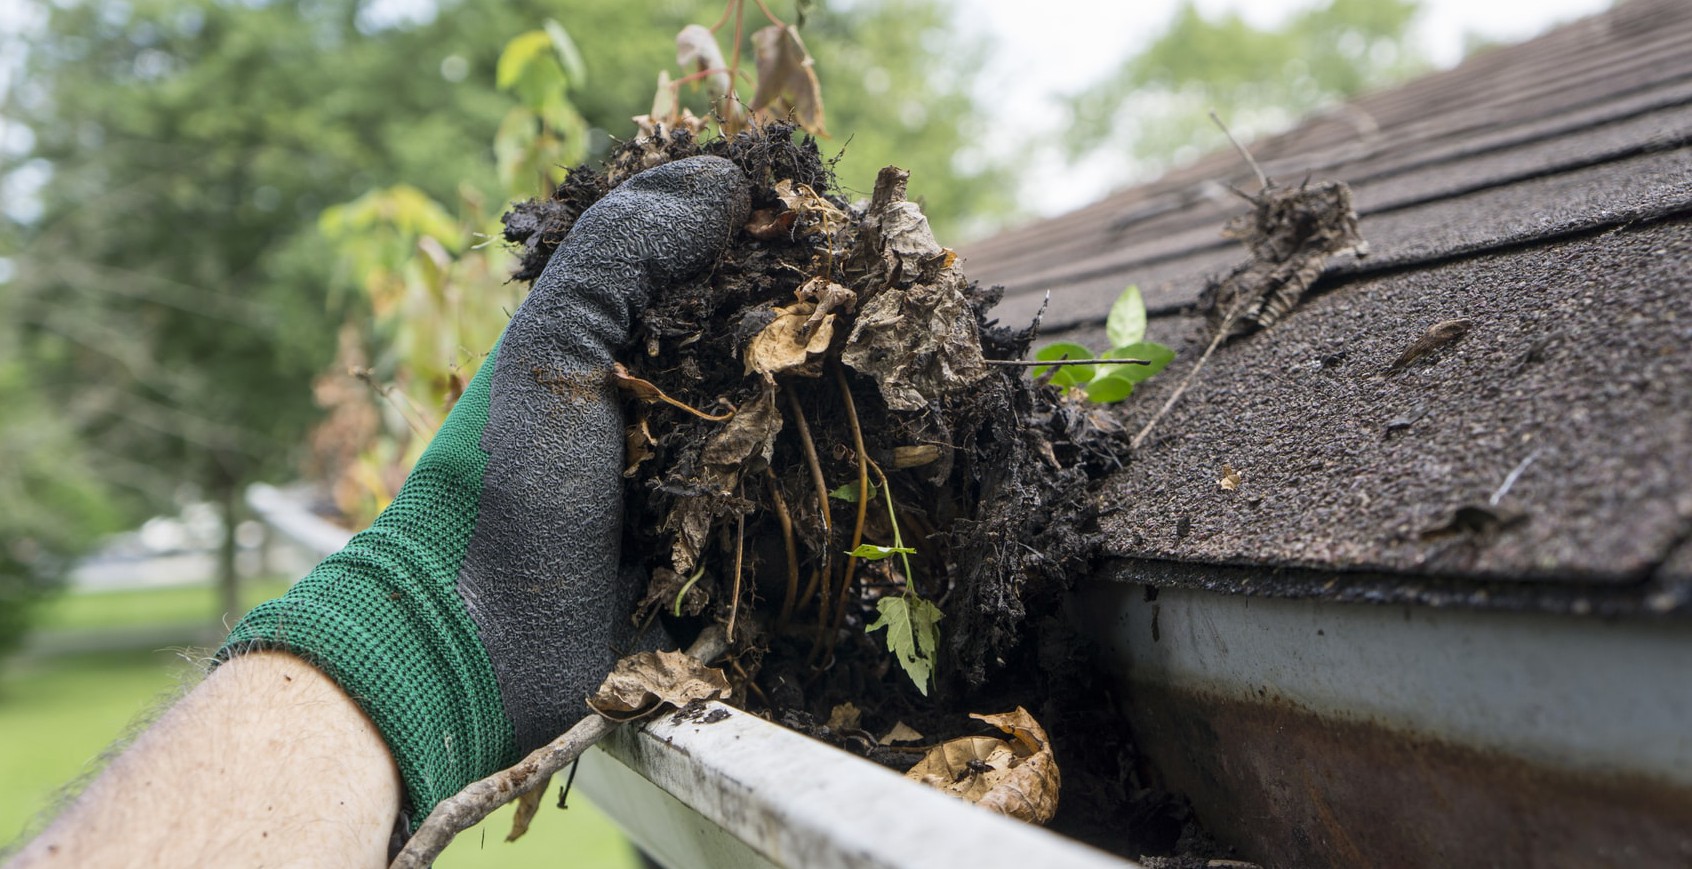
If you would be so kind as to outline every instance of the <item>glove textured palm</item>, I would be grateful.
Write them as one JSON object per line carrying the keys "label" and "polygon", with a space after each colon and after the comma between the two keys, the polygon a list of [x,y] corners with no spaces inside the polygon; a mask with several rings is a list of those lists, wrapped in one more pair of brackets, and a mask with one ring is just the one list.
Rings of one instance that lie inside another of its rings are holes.
{"label": "glove textured palm", "polygon": [[333,677],[374,720],[399,765],[414,825],[439,801],[556,736],[586,713],[583,701],[611,668],[638,587],[618,580],[624,434],[620,403],[609,378],[614,353],[629,342],[631,322],[655,290],[712,266],[747,215],[747,182],[733,163],[697,156],[635,175],[581,215],[394,500],[373,523],[279,598],[259,606],[238,624],[219,653],[220,660],[253,648],[283,649],[304,657]]}

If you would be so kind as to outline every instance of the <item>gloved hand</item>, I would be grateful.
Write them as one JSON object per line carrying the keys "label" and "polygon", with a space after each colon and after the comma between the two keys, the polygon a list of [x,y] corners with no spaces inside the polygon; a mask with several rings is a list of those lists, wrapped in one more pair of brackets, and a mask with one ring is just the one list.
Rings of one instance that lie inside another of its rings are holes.
{"label": "gloved hand", "polygon": [[669,163],[634,176],[581,215],[394,500],[374,523],[280,597],[258,607],[238,624],[218,654],[219,661],[251,649],[282,649],[304,657],[336,680],[374,721],[398,762],[414,827],[440,801],[470,782],[507,766],[572,725],[587,711],[583,701],[609,671],[639,589],[618,581],[624,430],[619,398],[609,380],[613,354],[629,342],[631,322],[654,290],[712,266],[747,216],[747,181],[733,163],[709,156]]}

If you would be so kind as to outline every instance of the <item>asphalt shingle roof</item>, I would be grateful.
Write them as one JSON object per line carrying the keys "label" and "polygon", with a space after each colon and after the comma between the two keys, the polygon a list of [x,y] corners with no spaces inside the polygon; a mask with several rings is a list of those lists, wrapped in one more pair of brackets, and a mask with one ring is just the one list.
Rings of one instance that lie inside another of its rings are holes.
{"label": "asphalt shingle roof", "polygon": [[[1333,260],[1301,307],[1276,327],[1226,344],[1128,467],[1107,484],[1111,552],[1175,581],[1194,566],[1236,565],[1204,581],[1250,591],[1351,594],[1417,577],[1420,590],[1385,597],[1435,599],[1448,581],[1473,584],[1456,598],[1521,598],[1523,588],[1553,588],[1563,609],[1692,609],[1692,2],[1633,0],[1529,42],[1486,52],[1453,69],[1359,101],[1250,147],[1274,179],[1295,184],[1307,174],[1351,183],[1370,256]],[[1244,249],[1219,237],[1223,221],[1245,208],[1223,185],[1254,186],[1237,157],[1225,152],[1085,208],[977,243],[963,251],[971,277],[1008,288],[997,314],[1004,322],[1027,321],[1050,290],[1046,336],[1101,341],[1103,316],[1124,285],[1139,284],[1154,315],[1149,337],[1182,347],[1181,358],[1123,407],[1131,430],[1148,419],[1199,354],[1199,319],[1186,312],[1210,278],[1244,260]],[[1473,321],[1467,336],[1394,375],[1383,370],[1432,325],[1455,317]],[[1243,475],[1235,492],[1217,486],[1225,463]],[[1285,584],[1262,583],[1263,567],[1283,572]],[[1516,468],[1516,480],[1495,506],[1489,502]]]}

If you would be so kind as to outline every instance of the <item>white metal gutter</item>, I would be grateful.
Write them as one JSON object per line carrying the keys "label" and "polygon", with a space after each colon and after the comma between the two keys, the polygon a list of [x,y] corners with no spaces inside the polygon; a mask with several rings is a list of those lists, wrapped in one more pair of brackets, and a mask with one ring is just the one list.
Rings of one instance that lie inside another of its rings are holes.
{"label": "white metal gutter", "polygon": [[[671,869],[762,869],[766,867],[921,869],[956,866],[981,869],[1132,869],[1135,864],[1034,826],[977,808],[870,762],[731,707],[715,703],[690,721],[667,714],[642,726],[623,727],[583,756],[576,784],[643,850]],[[258,484],[247,491],[247,504],[268,526],[323,557],[341,548],[351,534],[306,510],[297,494]]]}
{"label": "white metal gutter", "polygon": [[624,727],[583,757],[577,783],[640,847],[670,869],[749,867],[804,867],[808,869],[968,867],[972,869],[1122,869],[1136,865],[1037,827],[977,808],[869,762],[739,710],[714,703],[702,717],[662,716],[640,728]]}

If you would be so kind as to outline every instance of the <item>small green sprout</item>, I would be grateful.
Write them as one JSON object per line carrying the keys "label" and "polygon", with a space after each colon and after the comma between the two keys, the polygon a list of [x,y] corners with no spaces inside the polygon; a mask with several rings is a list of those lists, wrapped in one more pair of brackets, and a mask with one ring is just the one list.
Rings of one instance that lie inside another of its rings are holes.
{"label": "small green sprout", "polygon": [[[1139,287],[1130,285],[1113,305],[1107,318],[1106,333],[1113,347],[1098,355],[1085,346],[1074,342],[1058,342],[1041,347],[1035,354],[1036,361],[1090,360],[1086,363],[1057,366],[1037,366],[1031,375],[1038,378],[1051,371],[1050,382],[1057,387],[1084,389],[1090,401],[1101,403],[1119,402],[1129,397],[1137,384],[1162,371],[1174,358],[1174,351],[1164,345],[1143,340],[1147,324],[1146,310]],[[1143,360],[1145,364],[1108,364],[1111,359]]]}

